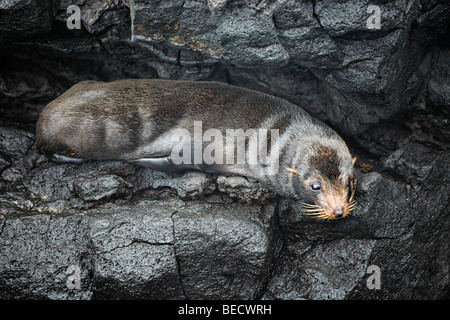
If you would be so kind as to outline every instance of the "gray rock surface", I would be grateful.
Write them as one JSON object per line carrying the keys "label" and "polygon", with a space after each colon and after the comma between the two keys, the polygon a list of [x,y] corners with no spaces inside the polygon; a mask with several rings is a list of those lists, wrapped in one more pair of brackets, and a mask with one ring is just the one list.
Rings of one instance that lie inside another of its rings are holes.
{"label": "gray rock surface", "polygon": [[32,1],[34,0],[5,0],[0,3],[0,14],[2,18],[0,24],[0,44],[12,39],[23,38],[33,35],[50,31],[53,18],[53,14],[52,1],[42,0]]}
{"label": "gray rock surface", "polygon": [[[450,298],[449,121],[449,28],[450,6],[446,0],[342,1],[191,0],[187,1],[97,0],[71,0],[49,1],[8,0],[0,3],[0,197],[0,298],[101,299],[442,299]],[[41,109],[73,84],[88,79],[107,81],[124,78],[159,78],[221,81],[284,97],[334,127],[348,142],[353,154],[358,155],[357,209],[347,219],[331,222],[317,221],[302,214],[297,203],[275,196],[256,181],[242,177],[188,172],[180,174],[158,172],[121,162],[89,162],[79,166],[50,164],[34,146],[34,124]],[[82,30],[68,30],[66,8],[72,4],[80,6]],[[381,16],[380,29],[367,29],[368,5],[379,5]],[[381,268],[381,290],[368,288],[370,266]]]}

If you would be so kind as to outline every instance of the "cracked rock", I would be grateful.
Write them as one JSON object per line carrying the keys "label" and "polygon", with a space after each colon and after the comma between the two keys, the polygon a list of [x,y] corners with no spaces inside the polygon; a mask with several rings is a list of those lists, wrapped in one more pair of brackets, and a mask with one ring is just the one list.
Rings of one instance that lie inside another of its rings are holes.
{"label": "cracked rock", "polygon": [[177,192],[180,197],[184,197],[188,196],[193,197],[200,195],[205,195],[214,192],[216,187],[214,183],[212,183],[212,179],[210,175],[200,172],[186,172],[180,179],[177,186]]}
{"label": "cracked rock", "polygon": [[244,207],[233,205],[220,207],[208,205],[195,205],[187,206],[185,210],[177,212],[173,217],[175,229],[175,246],[180,268],[180,273],[187,299],[217,299],[223,297],[231,299],[250,299],[255,298],[263,286],[276,251],[276,241],[272,241],[268,225],[264,225],[257,217],[260,208],[254,206]]}
{"label": "cracked rock", "polygon": [[260,183],[254,179],[244,177],[240,176],[227,176],[219,175],[217,179],[218,190],[229,194],[233,197],[237,197],[242,200],[248,202],[253,200],[264,199],[271,196],[271,193]]}

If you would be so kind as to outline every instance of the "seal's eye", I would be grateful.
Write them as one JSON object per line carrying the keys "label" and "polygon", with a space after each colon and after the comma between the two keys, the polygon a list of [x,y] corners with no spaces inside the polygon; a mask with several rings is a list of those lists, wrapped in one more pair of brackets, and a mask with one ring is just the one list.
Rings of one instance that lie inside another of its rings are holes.
{"label": "seal's eye", "polygon": [[316,182],[314,183],[310,186],[310,187],[312,191],[316,191],[316,192],[321,190],[321,184],[320,182]]}

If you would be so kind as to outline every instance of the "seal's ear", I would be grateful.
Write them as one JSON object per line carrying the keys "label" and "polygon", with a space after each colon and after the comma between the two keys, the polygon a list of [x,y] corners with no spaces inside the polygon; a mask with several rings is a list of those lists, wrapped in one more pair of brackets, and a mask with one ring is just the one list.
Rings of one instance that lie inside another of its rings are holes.
{"label": "seal's ear", "polygon": [[352,165],[355,165],[357,159],[356,155],[353,159],[352,157]]}
{"label": "seal's ear", "polygon": [[292,168],[286,168],[286,170],[290,172],[294,177],[297,176],[298,173],[296,169]]}

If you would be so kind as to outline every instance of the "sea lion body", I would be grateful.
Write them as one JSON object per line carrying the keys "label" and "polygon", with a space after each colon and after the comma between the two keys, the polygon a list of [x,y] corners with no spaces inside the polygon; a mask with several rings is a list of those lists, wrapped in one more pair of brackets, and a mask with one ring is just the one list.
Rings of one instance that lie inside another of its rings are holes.
{"label": "sea lion body", "polygon": [[[192,169],[210,172],[233,173],[256,178],[279,194],[299,199],[308,198],[316,202],[315,209],[311,204],[308,211],[322,218],[343,218],[352,208],[349,202],[354,188],[352,158],[344,141],[329,127],[308,115],[304,110],[285,100],[255,91],[216,82],[205,82],[141,79],[108,82],[85,81],[75,85],[44,108],[37,123],[36,134],[37,145],[49,158],[57,162],[78,163],[88,160],[121,160],[133,162],[160,170],[181,170]],[[231,148],[225,141],[230,129],[253,133],[254,139],[261,132],[267,131],[267,151],[269,163],[237,161],[237,154],[242,151],[248,154],[258,151],[256,145],[249,135],[240,147],[235,145]],[[212,147],[207,145],[217,139],[223,139],[223,149],[215,149],[211,155],[223,150],[223,161],[213,162],[193,158]],[[175,163],[173,150],[182,146],[183,152],[178,153],[193,160]],[[198,144],[198,124],[201,124],[200,141],[203,133],[215,133],[214,139]],[[175,139],[177,132],[189,133],[194,141]],[[313,182],[321,182],[321,191],[311,190]],[[277,129],[277,134],[271,134],[271,129]],[[277,170],[273,171],[276,156]]]}

